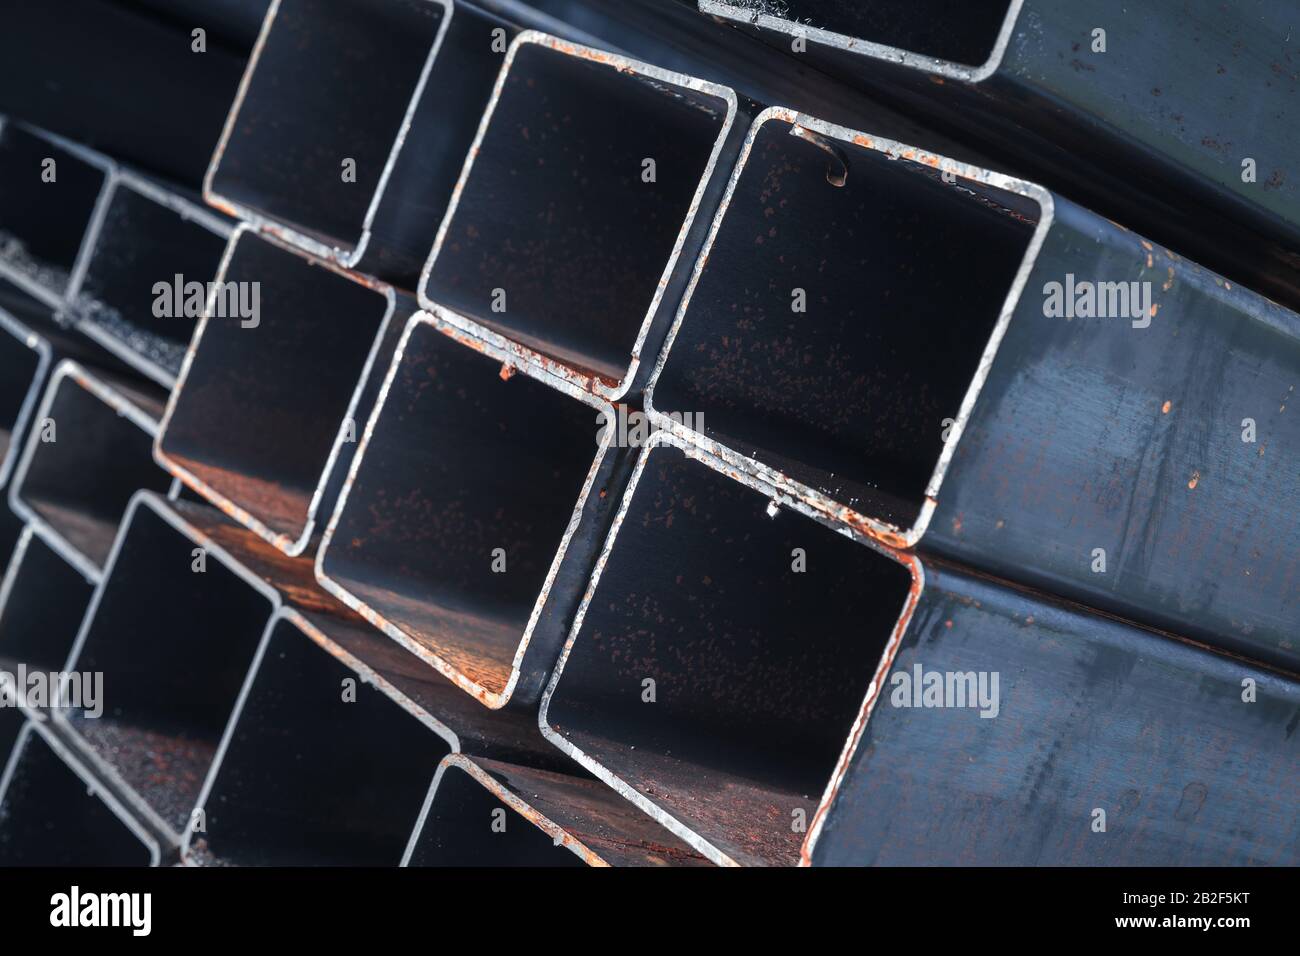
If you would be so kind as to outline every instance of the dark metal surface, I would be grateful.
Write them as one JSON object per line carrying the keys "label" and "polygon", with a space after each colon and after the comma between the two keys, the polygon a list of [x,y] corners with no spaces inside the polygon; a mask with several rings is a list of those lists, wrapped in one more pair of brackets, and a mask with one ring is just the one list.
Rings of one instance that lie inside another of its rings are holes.
{"label": "dark metal surface", "polygon": [[308,547],[321,516],[329,514],[404,324],[415,305],[386,285],[348,274],[240,225],[232,237],[216,282],[239,290],[245,305],[256,287],[256,316],[209,313],[199,323],[163,419],[155,451],[158,462],[191,488],[289,554],[300,554]]}
{"label": "dark metal surface", "polygon": [[144,492],[133,498],[65,670],[103,673],[103,714],[92,718],[83,709],[60,708],[54,719],[70,731],[98,775],[123,791],[129,806],[176,845],[187,831],[199,793],[276,602],[276,593],[233,561],[156,496]]}
{"label": "dark metal surface", "polygon": [[592,779],[455,754],[446,758],[438,769],[404,860],[404,865],[420,867],[453,866],[704,866],[709,864],[697,852],[633,808],[606,786]]}
{"label": "dark metal surface", "polygon": [[[65,293],[80,250],[91,229],[95,211],[111,175],[111,166],[104,158],[82,148],[8,118],[0,117],[0,178],[9,185],[0,195],[0,275],[49,305],[59,305]],[[0,83],[0,88],[13,89],[12,84]]]}
{"label": "dark metal surface", "polygon": [[28,721],[9,765],[0,774],[0,866],[157,866],[161,856],[158,844],[148,835],[57,738]]}
{"label": "dark metal surface", "polygon": [[[1295,631],[1300,620],[1300,419],[1294,399],[1300,365],[1300,317],[1039,187],[775,109],[752,131],[753,144],[680,315],[646,403],[655,421],[853,527],[891,544],[914,546],[1277,665],[1300,667]],[[1128,312],[1103,317],[1049,313],[1050,284],[1091,289],[1098,304],[1122,287]],[[796,292],[805,295],[806,311],[792,308]]]}
{"label": "dark metal surface", "polygon": [[797,863],[802,842],[890,643],[893,628],[910,599],[912,580],[906,565],[787,509],[770,516],[768,497],[683,453],[662,432],[646,450],[541,710],[542,731],[559,747],[717,863],[776,864]]}
{"label": "dark metal surface", "polygon": [[0,488],[5,487],[13,474],[50,374],[58,361],[70,358],[99,375],[108,375],[138,387],[130,367],[75,326],[62,322],[56,309],[8,281],[0,278]]}
{"label": "dark metal surface", "polygon": [[[0,585],[0,672],[16,675],[21,664],[29,671],[54,672],[67,660],[94,588],[93,583],[35,535],[30,527],[24,527],[18,537]],[[20,708],[0,706],[0,768],[8,758],[22,725]],[[46,702],[20,701],[19,703],[40,704]]]}
{"label": "dark metal surface", "polygon": [[[887,550],[763,484],[663,435],[648,449],[542,706],[542,730],[563,750],[715,862],[750,864],[1190,864],[1295,863],[1300,857],[1300,831],[1293,808],[1300,772],[1293,729],[1300,716],[1300,686],[1292,679],[1193,644],[935,561]],[[931,674],[962,693],[930,698]],[[795,573],[790,556],[803,547],[805,571]],[[1105,811],[1105,830],[1093,830],[1097,809]]]}
{"label": "dark metal surface", "polygon": [[537,362],[612,400],[633,389],[642,356],[657,353],[743,136],[748,108],[727,88],[533,32],[525,32],[514,43],[422,275],[420,298],[425,308],[444,307],[472,321],[476,334],[485,329],[496,344],[519,343]]}
{"label": "dark metal surface", "polygon": [[396,865],[416,823],[427,786],[441,758],[448,753],[448,743],[385,695],[358,680],[356,673],[316,644],[287,619],[279,618],[269,627],[202,796],[203,824],[187,835],[186,854],[193,862],[211,865]]}
{"label": "dark metal surface", "polygon": [[584,859],[576,850],[563,842],[562,831],[547,828],[530,818],[518,802],[504,798],[494,779],[472,763],[450,756],[440,764],[405,856],[404,864],[413,867],[503,866],[508,867],[582,867]]}
{"label": "dark metal surface", "polygon": [[[116,0],[43,0],[9,4],[0,38],[0,111],[25,118],[138,166],[197,190],[231,104],[251,41],[243,24],[266,0],[195,4],[187,0],[183,9],[170,2],[152,0],[146,5]],[[192,30],[206,30],[206,52],[194,52]]]}
{"label": "dark metal surface", "polygon": [[925,587],[894,662],[893,672],[1000,673],[998,716],[984,720],[974,708],[894,707],[890,697],[903,686],[891,677],[882,690],[810,853],[818,865],[1218,866],[1237,865],[1296,865],[1300,860],[1300,824],[1294,798],[1300,790],[1300,745],[1294,732],[1300,717],[1300,686],[1292,680],[1182,643],[927,562]]}
{"label": "dark metal surface", "polygon": [[[969,4],[938,0],[852,5],[833,0],[797,0],[775,18],[759,5],[700,0],[701,11],[758,32],[797,61],[823,68],[989,154],[1001,168],[1036,180],[1293,308],[1300,308],[1300,137],[1300,39],[1292,0],[1229,4],[1200,0],[1174,5],[1106,0],[1073,3],[1039,0]],[[1243,181],[1243,159],[1255,160],[1256,179]],[[1105,52],[1093,50],[1096,29],[1105,30]],[[791,53],[795,34],[804,37],[807,50]]]}
{"label": "dark metal surface", "polygon": [[0,487],[4,486],[13,470],[26,428],[33,414],[52,359],[52,351],[48,342],[8,312],[0,302]]}
{"label": "dark metal surface", "polygon": [[170,290],[197,282],[205,289],[217,273],[232,228],[226,220],[138,176],[117,172],[111,178],[95,222],[93,238],[85,244],[68,289],[64,312],[79,328],[145,376],[168,388],[174,384],[198,317],[184,312],[185,301]]}
{"label": "dark metal surface", "polygon": [[120,520],[132,495],[141,487],[165,493],[172,484],[170,476],[154,465],[150,450],[161,408],[159,397],[144,386],[92,372],[70,360],[64,360],[52,374],[9,487],[9,506],[55,549],[89,578],[98,579],[110,552]]}
{"label": "dark metal surface", "polygon": [[627,458],[625,450],[611,447],[612,428],[601,434],[599,415],[612,415],[611,407],[556,378],[544,383],[545,373],[518,366],[512,356],[462,336],[438,317],[420,313],[409,325],[359,449],[318,556],[318,576],[325,588],[488,706],[534,706],[563,640],[621,486]]}
{"label": "dark metal surface", "polygon": [[[274,0],[204,185],[208,200],[311,251],[408,289],[414,288],[500,64],[513,27],[466,4],[440,0]],[[344,177],[344,160],[355,162],[355,178]],[[499,28],[503,40],[494,47],[494,31]]]}
{"label": "dark metal surface", "polygon": [[10,668],[19,663],[45,671],[58,670],[68,658],[95,586],[28,527],[22,533],[0,584],[0,668]]}
{"label": "dark metal surface", "polygon": [[540,737],[534,714],[520,711],[496,711],[485,708],[434,669],[321,588],[314,575],[313,556],[288,556],[216,509],[206,505],[177,500],[170,507],[229,560],[274,589],[279,605],[274,626],[279,627],[280,618],[301,631],[312,641],[445,740],[452,750],[480,754],[541,767],[562,767],[567,761]]}

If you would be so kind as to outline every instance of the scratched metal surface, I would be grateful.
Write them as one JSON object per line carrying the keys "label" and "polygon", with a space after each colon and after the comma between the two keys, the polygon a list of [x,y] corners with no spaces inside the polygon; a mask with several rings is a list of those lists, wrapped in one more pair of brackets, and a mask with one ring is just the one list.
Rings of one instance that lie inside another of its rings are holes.
{"label": "scratched metal surface", "polygon": [[[1055,220],[938,495],[938,509],[919,547],[1295,671],[1300,664],[1300,318],[1065,201],[1057,201]],[[1064,280],[1068,271],[1083,281],[1151,281],[1155,313],[1146,329],[1124,319],[1046,318],[1042,311],[1044,283]],[[1242,441],[1245,418],[1255,420],[1256,442]],[[1106,551],[1106,572],[1092,571],[1096,548]]]}
{"label": "scratched metal surface", "polygon": [[[1300,821],[1295,798],[1300,789],[1300,684],[1216,654],[927,563],[927,586],[891,671],[998,671],[999,714],[987,719],[971,708],[908,708],[891,706],[892,680],[888,682],[859,743],[811,857],[819,865],[1165,865],[1296,864],[1300,859]],[[1243,679],[1256,681],[1256,701],[1243,702]],[[1105,810],[1106,832],[1093,831],[1094,809]]]}

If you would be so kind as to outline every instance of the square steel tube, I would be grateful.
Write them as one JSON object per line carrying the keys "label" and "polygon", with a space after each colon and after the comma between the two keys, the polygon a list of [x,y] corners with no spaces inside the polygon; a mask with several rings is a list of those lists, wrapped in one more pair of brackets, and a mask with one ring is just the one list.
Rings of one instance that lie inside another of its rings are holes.
{"label": "square steel tube", "polygon": [[443,306],[458,316],[463,327],[613,401],[637,387],[642,360],[657,353],[744,131],[736,121],[738,98],[729,88],[528,30],[515,38],[423,273],[419,293],[424,308]]}
{"label": "square steel tube", "polygon": [[84,709],[62,706],[54,712],[55,723],[66,729],[95,772],[121,791],[128,806],[173,845],[179,845],[190,828],[198,797],[267,625],[279,602],[276,592],[230,557],[222,547],[155,494],[140,492],[132,501],[65,668],[69,672],[102,673],[102,714],[94,717]]}
{"label": "square steel tube", "polygon": [[318,255],[413,291],[455,182],[514,27],[471,6],[449,0],[273,0],[205,180],[206,201]]}
{"label": "square steel tube", "polygon": [[840,0],[791,0],[778,11],[743,2],[699,0],[699,11],[765,38],[788,54],[801,38],[802,46],[790,59],[840,78],[991,155],[996,166],[1051,186],[1100,213],[1294,309],[1300,309],[1300,172],[1296,117],[1300,96],[1294,60],[1294,1],[1280,0],[1224,5],[1213,0],[1190,0],[1178,7],[1111,0],[1063,3],[1058,0],[878,0],[869,4]]}
{"label": "square steel tube", "polygon": [[317,576],[327,590],[489,707],[534,707],[563,639],[613,507],[629,455],[614,446],[613,406],[484,342],[466,337],[439,314],[418,313],[408,324],[317,556]]}
{"label": "square steel tube", "polygon": [[[305,552],[317,532],[318,515],[330,513],[362,426],[376,398],[380,372],[387,364],[414,302],[385,284],[355,276],[241,225],[232,236],[216,279],[216,289],[189,345],[177,384],[170,397],[154,449],[157,462],[199,494],[291,556]],[[238,295],[240,309],[217,305],[223,298],[232,303]]]}
{"label": "square steel tube", "polygon": [[111,162],[88,149],[0,115],[0,179],[11,185],[0,196],[0,275],[50,306],[61,305],[80,251],[92,234],[96,210],[103,199],[113,168]]}
{"label": "square steel tube", "polygon": [[[803,862],[830,866],[1093,866],[1160,867],[1295,866],[1300,862],[1300,822],[1294,797],[1300,790],[1300,748],[1294,732],[1300,708],[1300,684],[1293,677],[948,565],[925,560],[925,587],[874,708],[860,726],[827,809],[810,832]],[[964,681],[998,678],[996,715],[986,719],[976,707],[932,706],[926,689],[935,674]]]}
{"label": "square steel tube", "polygon": [[200,798],[201,821],[187,833],[183,853],[189,861],[203,865],[354,866],[397,865],[417,821],[430,778],[449,749],[448,741],[309,637],[292,618],[280,613],[270,622]]}
{"label": "square steel tube", "polygon": [[425,867],[470,866],[538,867],[589,866],[692,866],[709,865],[700,855],[596,780],[452,753],[440,763],[403,861],[404,866]]}
{"label": "square steel tube", "polygon": [[896,546],[919,548],[1279,666],[1300,668],[1294,627],[1300,615],[1300,426],[1294,398],[1300,366],[1300,317],[1037,186],[775,107],[758,118],[645,399],[652,421],[846,524]]}
{"label": "square steel tube", "polygon": [[[940,561],[887,550],[780,491],[662,432],[646,450],[541,708],[542,732],[595,774],[717,863],[1104,865],[1295,863],[1297,820],[1290,807],[1300,772],[1291,726],[1300,691],[1292,677]],[[1098,808],[1108,814],[1110,829],[1091,831]],[[931,700],[934,674],[951,693]]]}
{"label": "square steel tube", "polygon": [[97,210],[91,240],[82,247],[62,311],[84,333],[139,372],[168,389],[173,386],[198,319],[198,311],[186,315],[184,290],[189,283],[199,282],[204,290],[219,268],[232,226],[227,220],[150,181],[129,173],[116,171],[110,176],[104,198]]}
{"label": "square steel tube", "polygon": [[716,864],[792,865],[800,859],[801,845],[831,787],[847,741],[875,696],[922,583],[914,559],[865,546],[790,507],[773,514],[776,495],[737,481],[686,444],[661,431],[645,447],[541,707],[540,728],[556,745]]}
{"label": "square steel tube", "polygon": [[7,765],[0,772],[0,866],[29,867],[126,867],[159,865],[163,853],[156,839],[144,829],[69,748],[44,727],[29,721],[24,726],[17,745]]}
{"label": "square steel tube", "polygon": [[120,521],[133,494],[143,488],[166,494],[173,484],[170,476],[154,464],[150,451],[162,403],[147,387],[90,371],[72,360],[63,360],[51,376],[8,490],[9,506],[49,544],[88,578],[98,581],[110,553]]}

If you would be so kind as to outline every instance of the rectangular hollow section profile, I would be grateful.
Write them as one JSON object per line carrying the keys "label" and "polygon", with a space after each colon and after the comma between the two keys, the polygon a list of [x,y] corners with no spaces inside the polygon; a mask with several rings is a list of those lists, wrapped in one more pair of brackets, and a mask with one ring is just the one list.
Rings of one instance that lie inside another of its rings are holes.
{"label": "rectangular hollow section profile", "polygon": [[535,703],[562,641],[609,517],[627,456],[612,446],[612,430],[598,427],[614,413],[607,403],[517,361],[487,344],[466,339],[437,316],[420,313],[408,324],[318,555],[317,574],[324,587],[489,707]]}
{"label": "rectangular hollow section profile", "polygon": [[110,552],[121,518],[133,493],[143,488],[166,493],[172,479],[154,464],[150,450],[162,405],[154,394],[127,381],[92,372],[67,359],[55,369],[27,437],[27,441],[9,489],[9,506],[57,551],[89,578],[98,579]]}
{"label": "rectangular hollow section profile", "polygon": [[439,761],[449,753],[448,742],[307,636],[290,617],[277,616],[269,627],[201,801],[202,816],[187,836],[186,857],[204,865],[397,865],[416,824],[427,788]]}
{"label": "rectangular hollow section profile", "polygon": [[39,399],[39,393],[52,359],[52,351],[47,341],[12,315],[0,304],[0,488],[6,484],[16,463],[21,441]]}
{"label": "rectangular hollow section profile", "polygon": [[159,845],[56,737],[32,722],[26,723],[8,766],[0,774],[0,866],[103,866],[126,867],[158,865],[162,854]]}
{"label": "rectangular hollow section profile", "polygon": [[1293,670],[1299,663],[1293,630],[1300,613],[1300,568],[1287,549],[1300,535],[1300,488],[1295,481],[1300,429],[1293,398],[1300,369],[1300,317],[1037,186],[775,108],[760,116],[646,399],[653,421],[830,516],[890,544],[916,547]]}
{"label": "rectangular hollow section profile", "polygon": [[94,214],[110,175],[110,163],[87,149],[0,116],[0,179],[8,184],[0,198],[0,274],[45,303],[57,306],[66,292],[82,244],[92,229]]}
{"label": "rectangular hollow section profile", "polygon": [[802,39],[794,59],[838,76],[995,157],[998,165],[1034,179],[1287,305],[1300,309],[1300,272],[1294,252],[1300,242],[1300,180],[1297,176],[1294,117],[1300,94],[1295,78],[1292,0],[1262,0],[1247,7],[1192,0],[1175,13],[1158,4],[1135,6],[1119,0],[1069,4],[1046,0],[897,0],[857,4],[839,0],[795,0],[776,9],[747,3],[699,0],[700,11],[762,35],[785,52]]}
{"label": "rectangular hollow section profile", "polygon": [[407,302],[386,285],[365,282],[241,225],[233,235],[217,279],[218,292],[198,326],[162,422],[155,450],[157,461],[195,491],[287,553],[300,554],[311,540],[319,514],[329,512],[338,486],[326,486],[336,460],[345,469],[379,385],[369,377],[372,366],[384,367],[402,329],[397,314]]}
{"label": "rectangular hollow section profile", "polygon": [[413,290],[501,62],[508,25],[453,0],[273,0],[207,176],[205,190],[209,203],[249,220],[314,253]]}
{"label": "rectangular hollow section profile", "polygon": [[708,866],[704,858],[598,781],[453,753],[440,764],[403,862],[414,867],[465,866]]}
{"label": "rectangular hollow section profile", "polygon": [[769,509],[774,495],[743,484],[697,458],[699,454],[661,431],[645,449],[540,711],[542,731],[560,748],[717,864],[786,865],[795,863],[860,715],[870,702],[921,584],[910,560],[864,546],[794,509]]}
{"label": "rectangular hollow section profile", "polygon": [[1300,686],[1292,677],[1108,618],[945,565],[925,561],[925,588],[869,720],[854,744],[830,808],[811,831],[805,859],[814,865],[1151,866],[1295,866],[1300,860],[1300,826],[1293,797],[1300,787],[1300,763],[1294,731],[1300,707]]}
{"label": "rectangular hollow section profile", "polygon": [[189,828],[199,793],[277,600],[275,592],[228,557],[221,547],[187,522],[155,495],[141,492],[133,500],[66,667],[71,671],[103,674],[99,713],[68,699],[55,715],[74,735],[98,772],[121,785],[129,804],[177,845]]}
{"label": "rectangular hollow section profile", "polygon": [[77,320],[78,328],[139,372],[169,389],[174,384],[186,349],[205,303],[208,286],[218,270],[231,228],[225,220],[170,191],[132,174],[114,174],[98,215],[94,237],[82,250],[68,293],[66,312]]}
{"label": "rectangular hollow section profile", "polygon": [[728,88],[530,31],[515,39],[422,277],[419,299],[427,309],[439,304],[467,319],[500,345],[506,342],[582,386],[613,400],[631,390],[643,358],[657,353],[723,181],[714,172],[733,158],[742,130],[736,130],[737,96]]}
{"label": "rectangular hollow section profile", "polygon": [[[25,526],[21,532],[0,585],[0,671],[16,675],[20,666],[47,674],[58,670],[66,660],[74,643],[93,590],[93,584],[79,571]],[[4,762],[16,740],[22,721],[17,708],[3,707],[0,711],[0,765]],[[19,699],[20,703],[43,707],[54,701]]]}
{"label": "rectangular hollow section profile", "polygon": [[997,175],[989,185],[965,180],[953,185],[915,155],[906,159],[864,136],[844,134],[786,111],[771,109],[758,118],[669,341],[649,402],[665,426],[761,476],[782,475],[814,502],[898,531],[900,539],[923,521],[927,491],[943,460],[945,420],[956,420],[1001,323],[1009,291],[1019,281],[1040,214],[1034,191]]}

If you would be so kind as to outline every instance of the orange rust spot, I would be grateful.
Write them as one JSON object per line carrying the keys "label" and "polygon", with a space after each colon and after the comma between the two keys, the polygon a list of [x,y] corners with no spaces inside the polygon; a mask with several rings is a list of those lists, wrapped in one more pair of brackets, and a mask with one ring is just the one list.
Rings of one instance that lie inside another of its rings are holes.
{"label": "orange rust spot", "polygon": [[1161,410],[1163,414],[1168,414],[1172,407],[1172,403],[1170,400],[1166,400],[1163,404]]}
{"label": "orange rust spot", "polygon": [[1141,240],[1141,244],[1143,248],[1149,251],[1153,251],[1153,245],[1145,240]]}
{"label": "orange rust spot", "polygon": [[1152,318],[1156,316],[1160,307],[1160,303],[1154,303],[1150,308],[1149,313]]}
{"label": "orange rust spot", "polygon": [[950,629],[953,627],[953,620],[949,619],[945,621],[945,628]]}
{"label": "orange rust spot", "polygon": [[516,374],[516,368],[508,363],[503,363],[499,372],[500,380],[507,381]]}
{"label": "orange rust spot", "polygon": [[1153,256],[1151,253],[1147,253],[1146,262],[1147,268],[1153,268]]}
{"label": "orange rust spot", "polygon": [[1201,477],[1199,471],[1194,471],[1191,478],[1188,483],[1188,489],[1195,489],[1197,486]]}
{"label": "orange rust spot", "polygon": [[1162,290],[1167,291],[1173,286],[1175,271],[1172,266],[1168,268],[1168,280],[1162,284]]}
{"label": "orange rust spot", "polygon": [[867,136],[860,134],[855,134],[853,141],[856,144],[869,148],[873,148],[873,141]]}

